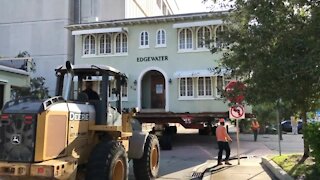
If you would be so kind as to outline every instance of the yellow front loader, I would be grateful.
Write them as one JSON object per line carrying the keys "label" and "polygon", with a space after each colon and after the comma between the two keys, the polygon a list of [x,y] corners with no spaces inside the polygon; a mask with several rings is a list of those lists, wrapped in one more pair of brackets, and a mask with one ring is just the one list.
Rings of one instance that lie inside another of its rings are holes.
{"label": "yellow front loader", "polygon": [[[139,180],[152,179],[158,176],[160,156],[159,143],[156,136],[143,133],[140,124],[132,117],[133,113],[121,108],[121,87],[126,83],[127,77],[119,71],[111,67],[103,65],[78,65],[74,66],[68,61],[65,66],[61,66],[56,69],[57,83],[56,96],[48,99],[42,100],[31,97],[25,97],[7,102],[4,106],[0,118],[0,179],[59,179],[116,180],[127,180],[129,172],[128,160],[132,158],[135,177]],[[84,91],[85,83],[89,81],[93,82],[95,88],[99,93],[100,98],[92,100]],[[114,101],[110,101],[110,97],[114,97]]]}

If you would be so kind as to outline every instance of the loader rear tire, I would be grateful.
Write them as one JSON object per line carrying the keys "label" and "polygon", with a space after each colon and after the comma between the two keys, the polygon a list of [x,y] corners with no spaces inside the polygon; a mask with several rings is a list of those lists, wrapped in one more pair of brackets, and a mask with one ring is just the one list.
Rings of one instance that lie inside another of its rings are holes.
{"label": "loader rear tire", "polygon": [[146,140],[146,142],[144,146],[144,153],[141,159],[133,159],[133,167],[135,178],[138,180],[147,180],[154,179],[157,177],[159,169],[160,157],[160,153],[159,142],[156,136],[151,134],[149,134]]}
{"label": "loader rear tire", "polygon": [[119,142],[115,141],[103,141],[95,146],[91,153],[87,166],[86,171],[86,180],[104,180],[108,179],[113,180],[128,180],[128,159],[127,154],[123,146]]}

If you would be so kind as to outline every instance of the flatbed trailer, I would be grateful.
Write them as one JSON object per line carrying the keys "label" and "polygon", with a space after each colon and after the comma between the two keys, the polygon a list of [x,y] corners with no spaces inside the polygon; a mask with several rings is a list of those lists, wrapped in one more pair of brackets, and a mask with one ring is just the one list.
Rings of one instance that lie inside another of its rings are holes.
{"label": "flatbed trailer", "polygon": [[[169,126],[169,124],[178,123],[187,129],[198,129],[200,135],[209,135],[213,130],[216,126],[216,123],[219,118],[229,119],[229,112],[227,111],[225,112],[211,112],[189,113],[185,113],[163,112],[139,112],[135,115],[135,119],[137,119],[141,124],[146,123],[151,123],[155,124],[155,125],[150,133],[156,134],[160,140],[160,146],[164,149],[170,150],[172,147],[171,136],[177,132],[177,126]],[[255,116],[250,113],[246,113],[244,118],[250,118]]]}

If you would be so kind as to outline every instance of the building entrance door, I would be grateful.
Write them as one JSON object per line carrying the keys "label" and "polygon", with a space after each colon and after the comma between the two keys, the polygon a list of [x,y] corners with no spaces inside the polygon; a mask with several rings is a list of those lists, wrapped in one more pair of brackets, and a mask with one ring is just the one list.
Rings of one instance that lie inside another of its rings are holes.
{"label": "building entrance door", "polygon": [[164,79],[162,75],[151,75],[151,108],[160,109],[161,107],[161,109],[165,108],[165,83]]}
{"label": "building entrance door", "polygon": [[161,111],[165,110],[166,104],[166,94],[165,79],[162,73],[156,70],[149,70],[143,77],[141,81],[141,110],[148,112]]}

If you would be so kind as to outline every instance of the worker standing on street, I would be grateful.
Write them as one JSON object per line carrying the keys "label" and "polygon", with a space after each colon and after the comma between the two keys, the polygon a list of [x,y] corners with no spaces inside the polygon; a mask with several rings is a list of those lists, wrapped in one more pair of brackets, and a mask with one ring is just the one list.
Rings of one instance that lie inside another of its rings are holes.
{"label": "worker standing on street", "polygon": [[216,128],[216,136],[219,149],[218,156],[218,164],[216,165],[222,165],[222,154],[224,149],[226,151],[225,164],[228,165],[232,165],[229,161],[230,154],[230,150],[229,141],[232,142],[232,140],[228,134],[226,128],[224,127],[225,123],[225,121],[222,117],[219,121],[220,125]]}
{"label": "worker standing on street", "polygon": [[291,118],[291,122],[292,132],[294,135],[298,134],[298,116],[297,115],[289,117]]}
{"label": "worker standing on street", "polygon": [[256,118],[254,118],[251,124],[251,128],[253,132],[254,136],[254,141],[257,141],[257,137],[260,129],[260,127],[259,123]]}

